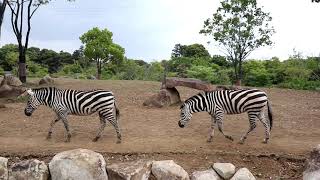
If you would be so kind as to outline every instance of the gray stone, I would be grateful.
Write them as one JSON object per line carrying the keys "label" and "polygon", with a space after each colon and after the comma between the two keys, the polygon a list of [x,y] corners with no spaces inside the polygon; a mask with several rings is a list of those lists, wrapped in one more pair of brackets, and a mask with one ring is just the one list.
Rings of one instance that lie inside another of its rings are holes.
{"label": "gray stone", "polygon": [[235,166],[233,164],[229,163],[214,163],[213,168],[222,178],[227,179],[231,178],[235,173]]}
{"label": "gray stone", "polygon": [[3,157],[0,157],[0,179],[3,180],[7,180],[8,178],[8,169],[7,165],[8,163],[8,159]]}
{"label": "gray stone", "polygon": [[49,168],[51,175],[51,180],[109,180],[106,171],[106,163],[102,155],[93,151],[85,149],[76,149],[74,150],[65,151],[55,155],[49,164]]}
{"label": "gray stone", "polygon": [[170,160],[166,160],[164,161],[157,161],[153,162],[152,167],[152,173],[157,180],[189,180],[189,176],[187,172],[180,166],[175,163],[174,161]]}
{"label": "gray stone", "polygon": [[152,161],[143,160],[139,160],[139,161],[130,162],[118,163],[107,166],[108,178],[114,180],[148,180],[151,172],[151,169]]}
{"label": "gray stone", "polygon": [[313,148],[313,149],[310,154],[308,159],[306,161],[306,169],[303,173],[303,179],[306,180],[316,180],[320,179],[320,144]]}
{"label": "gray stone", "polygon": [[172,88],[178,86],[182,86],[196,89],[206,91],[211,91],[215,90],[214,86],[209,83],[197,79],[187,78],[178,78],[175,77],[171,78],[166,78],[162,86],[166,88]]}
{"label": "gray stone", "polygon": [[33,159],[29,160],[23,161],[16,163],[14,163],[11,167],[9,171],[9,180],[47,180],[49,176],[49,173],[47,165],[42,161],[40,161],[36,159]]}
{"label": "gray stone", "polygon": [[48,75],[44,76],[41,80],[40,78],[39,85],[49,85],[54,83],[54,79]]}
{"label": "gray stone", "polygon": [[197,171],[193,172],[191,176],[191,180],[222,180],[219,176],[213,169],[208,169],[210,170],[201,171]]}
{"label": "gray stone", "polygon": [[143,105],[146,106],[152,106],[160,108],[166,106],[174,105],[179,103],[181,102],[180,95],[176,88],[172,87],[174,88],[167,88],[161,89],[158,93],[153,95],[146,100],[144,101]]}
{"label": "gray stone", "polygon": [[239,169],[231,179],[232,180],[254,180],[256,179],[252,173],[246,168],[243,168]]}

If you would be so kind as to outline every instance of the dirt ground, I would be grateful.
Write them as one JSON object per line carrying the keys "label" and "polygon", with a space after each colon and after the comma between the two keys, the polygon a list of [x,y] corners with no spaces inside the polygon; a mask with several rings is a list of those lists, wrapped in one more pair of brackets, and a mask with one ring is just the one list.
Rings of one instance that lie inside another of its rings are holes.
{"label": "dirt ground", "polygon": [[[310,149],[319,143],[320,131],[320,93],[316,92],[271,88],[263,88],[271,100],[274,116],[274,123],[269,144],[261,144],[264,137],[262,124],[258,121],[258,126],[254,132],[248,136],[246,144],[242,145],[236,143],[248,128],[248,120],[246,114],[226,116],[224,122],[224,131],[232,136],[237,140],[233,142],[225,139],[217,130],[212,144],[206,142],[210,125],[210,116],[206,113],[196,113],[185,129],[178,128],[179,112],[179,105],[161,109],[142,106],[143,101],[151,95],[159,90],[161,83],[144,81],[99,81],[64,79],[56,79],[56,87],[87,90],[100,88],[113,91],[116,96],[121,113],[120,122],[123,138],[122,144],[116,144],[116,133],[109,123],[105,129],[103,137],[97,142],[92,142],[99,125],[98,115],[86,116],[69,116],[69,123],[72,129],[71,143],[64,143],[64,129],[61,122],[57,123],[54,129],[51,140],[45,140],[49,125],[55,115],[49,108],[42,106],[29,118],[24,115],[25,103],[8,103],[6,108],[0,109],[0,156],[10,157],[12,161],[29,158],[38,158],[48,162],[55,153],[76,148],[85,148],[94,150],[103,154],[108,163],[123,161],[129,161],[142,158],[160,160],[173,159],[190,173],[196,170],[205,170],[215,162],[232,162],[238,167],[247,167],[260,179],[280,178],[285,179],[301,179],[305,159]],[[183,100],[199,92],[188,88],[178,87],[182,100]]]}

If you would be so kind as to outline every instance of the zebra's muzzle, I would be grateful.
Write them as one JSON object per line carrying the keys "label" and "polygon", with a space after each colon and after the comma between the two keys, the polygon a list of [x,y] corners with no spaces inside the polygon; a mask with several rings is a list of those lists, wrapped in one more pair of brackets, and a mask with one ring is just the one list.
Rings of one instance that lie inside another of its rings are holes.
{"label": "zebra's muzzle", "polygon": [[184,128],[186,126],[182,124],[181,124],[180,120],[178,123],[178,124],[180,128]]}
{"label": "zebra's muzzle", "polygon": [[31,116],[32,114],[32,113],[27,111],[27,109],[25,109],[25,115],[27,116]]}

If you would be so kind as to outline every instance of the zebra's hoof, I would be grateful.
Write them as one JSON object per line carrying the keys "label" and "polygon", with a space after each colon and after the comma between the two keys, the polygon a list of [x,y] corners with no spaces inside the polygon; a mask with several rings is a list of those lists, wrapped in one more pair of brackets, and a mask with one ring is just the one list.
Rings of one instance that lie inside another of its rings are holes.
{"label": "zebra's hoof", "polygon": [[92,142],[97,142],[99,138],[100,137],[94,137],[96,138],[92,139]]}
{"label": "zebra's hoof", "polygon": [[208,138],[210,139],[207,139],[207,143],[211,143],[212,142],[212,138]]}
{"label": "zebra's hoof", "polygon": [[245,143],[243,142],[245,141],[241,140],[237,143],[243,145]]}
{"label": "zebra's hoof", "polygon": [[120,144],[121,142],[121,140],[117,140],[116,144]]}
{"label": "zebra's hoof", "polygon": [[46,140],[50,140],[51,139],[51,135],[48,135],[46,138]]}
{"label": "zebra's hoof", "polygon": [[232,141],[234,141],[234,139],[230,136],[226,136],[226,138]]}
{"label": "zebra's hoof", "polygon": [[262,143],[264,144],[268,144],[268,140],[265,139]]}

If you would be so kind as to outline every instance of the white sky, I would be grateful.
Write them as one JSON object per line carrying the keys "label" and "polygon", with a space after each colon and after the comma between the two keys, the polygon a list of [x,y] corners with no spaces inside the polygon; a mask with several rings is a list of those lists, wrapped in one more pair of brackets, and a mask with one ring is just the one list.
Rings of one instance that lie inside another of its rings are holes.
{"label": "white sky", "polygon": [[[213,39],[198,34],[203,25],[203,21],[211,16],[216,10],[219,5],[219,0],[107,0],[77,0],[71,3],[64,0],[55,0],[48,5],[40,8],[36,13],[32,21],[32,31],[30,37],[30,43],[29,47],[34,46],[52,49],[58,51],[62,50],[72,52],[80,47],[81,43],[78,37],[82,34],[93,27],[107,28],[114,33],[114,41],[126,49],[126,57],[137,59],[142,59],[146,61],[169,59],[174,45],[178,43],[183,44],[187,44],[200,43],[206,46],[211,54],[221,54],[216,47],[212,45],[208,46],[206,42]],[[320,13],[320,3],[313,3],[309,0],[258,0],[259,6],[264,6],[264,11],[269,12],[273,19],[272,24],[274,25],[276,32],[272,38],[275,44],[271,47],[264,47],[253,52],[249,58],[266,59],[276,56],[284,59],[293,53],[293,48],[300,52],[306,56],[318,56],[320,53],[320,25],[319,21]],[[7,9],[5,20],[2,29],[1,46],[8,43],[16,43],[16,40],[12,32],[9,17],[9,9]]]}

